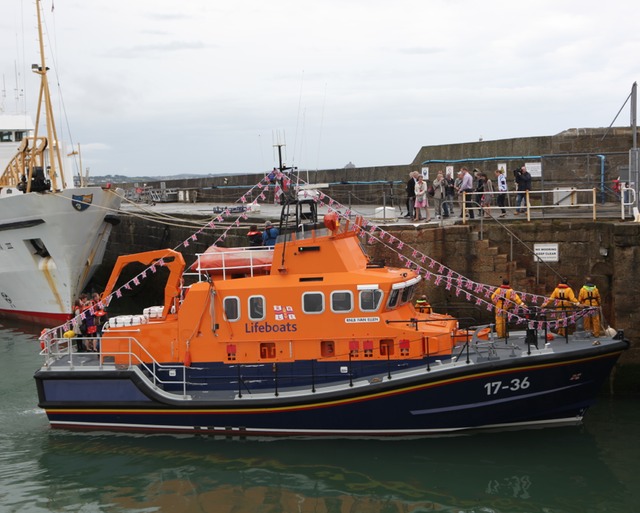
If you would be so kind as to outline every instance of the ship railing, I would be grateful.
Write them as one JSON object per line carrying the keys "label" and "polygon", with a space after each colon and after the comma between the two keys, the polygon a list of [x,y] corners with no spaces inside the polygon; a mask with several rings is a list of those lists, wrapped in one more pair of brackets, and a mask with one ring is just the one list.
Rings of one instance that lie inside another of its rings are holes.
{"label": "ship railing", "polygon": [[[80,350],[77,348],[92,345],[98,338],[92,337],[54,338],[46,341],[41,353],[45,358],[44,366],[51,370],[73,370],[88,371],[94,368],[101,371],[110,370],[132,370],[144,379],[158,391],[164,395],[175,396],[174,394],[164,392],[165,386],[181,387],[183,397],[188,398],[187,389],[188,385],[195,385],[187,383],[187,368],[182,364],[163,364],[157,361],[149,351],[133,336],[113,337],[109,336],[109,341],[117,341],[124,342],[126,347],[119,351],[110,350],[102,351],[99,341],[97,351]],[[165,373],[175,379],[168,380],[160,378],[160,373]]]}
{"label": "ship railing", "polygon": [[[279,396],[285,390],[289,393],[309,389],[314,393],[319,390],[339,389],[371,385],[409,373],[431,372],[435,369],[464,364],[463,352],[466,352],[466,364],[470,363],[470,346],[476,351],[489,350],[492,340],[485,341],[479,335],[489,324],[470,328],[465,342],[457,355],[450,353],[446,355],[431,350],[429,337],[418,336],[389,342],[393,349],[386,345],[386,358],[367,359],[372,349],[363,343],[351,344],[351,349],[345,353],[334,353],[305,362],[306,366],[296,370],[289,368],[281,373],[281,365],[292,362],[262,361],[261,363],[272,368],[270,377],[251,375],[251,369],[255,369],[256,363],[230,363],[229,368],[235,366],[237,385],[235,392],[237,398],[253,397],[257,394]],[[229,374],[210,374],[210,370],[196,365],[188,367],[183,364],[161,364],[153,356],[135,337],[125,335],[121,337],[105,337],[110,343],[121,341],[118,350],[99,348],[97,353],[77,352],[77,343],[94,342],[97,338],[87,337],[50,339],[42,353],[46,358],[45,366],[51,370],[104,371],[132,371],[163,396],[191,400],[199,388],[209,386],[217,381],[227,383],[219,391],[233,391],[229,384]],[[337,360],[343,363],[337,372],[327,373],[321,365]],[[262,384],[257,388],[250,383],[258,378]],[[291,385],[297,381],[301,385]]]}
{"label": "ship railing", "polygon": [[[213,253],[204,253],[196,254],[197,262],[194,268],[195,272],[186,272],[185,275],[196,275],[201,282],[205,275],[215,275],[220,276],[225,280],[237,274],[247,274],[252,277],[257,274],[268,274],[272,266],[273,254],[273,247],[259,246],[253,246],[249,247],[240,247]],[[210,259],[216,264],[210,266],[206,261]]]}

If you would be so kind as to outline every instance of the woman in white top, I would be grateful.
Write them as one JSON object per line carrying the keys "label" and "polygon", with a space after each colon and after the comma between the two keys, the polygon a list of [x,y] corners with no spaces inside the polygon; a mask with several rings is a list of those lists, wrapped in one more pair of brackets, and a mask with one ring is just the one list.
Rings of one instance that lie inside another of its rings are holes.
{"label": "woman in white top", "polygon": [[421,210],[425,208],[425,218],[427,222],[430,221],[429,207],[428,203],[427,194],[427,185],[422,175],[419,175],[416,182],[415,189],[416,196],[415,203],[415,215],[414,220],[417,221],[421,219]]}

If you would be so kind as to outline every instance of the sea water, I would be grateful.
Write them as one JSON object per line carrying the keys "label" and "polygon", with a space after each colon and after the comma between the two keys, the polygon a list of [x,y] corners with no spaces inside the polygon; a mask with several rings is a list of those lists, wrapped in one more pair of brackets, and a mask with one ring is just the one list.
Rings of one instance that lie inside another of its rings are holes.
{"label": "sea water", "polygon": [[33,373],[42,362],[36,335],[38,328],[0,324],[0,512],[113,512],[274,513],[278,512],[325,513],[419,513],[423,512],[482,513],[538,512],[543,513],[636,512],[640,506],[640,410],[637,397],[601,397],[582,426],[403,440],[229,440],[195,436],[141,435],[69,432],[50,429],[45,415],[38,407]]}

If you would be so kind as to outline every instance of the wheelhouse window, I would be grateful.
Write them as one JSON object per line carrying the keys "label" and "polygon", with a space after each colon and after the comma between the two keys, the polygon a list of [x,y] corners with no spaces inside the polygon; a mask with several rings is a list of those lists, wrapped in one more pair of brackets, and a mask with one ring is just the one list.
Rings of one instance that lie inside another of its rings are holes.
{"label": "wheelhouse window", "polygon": [[389,295],[388,308],[393,308],[397,306],[402,305],[408,302],[412,299],[416,284],[420,281],[421,277],[417,276],[407,281],[393,284],[392,289]]}
{"label": "wheelhouse window", "polygon": [[361,290],[359,294],[359,302],[360,310],[364,312],[370,312],[378,310],[382,300],[383,296],[383,292],[379,289],[372,289],[368,290]]}
{"label": "wheelhouse window", "polygon": [[401,304],[407,303],[407,302],[411,301],[415,289],[415,285],[412,285],[403,289],[402,288],[401,300]]}
{"label": "wheelhouse window", "polygon": [[224,310],[227,321],[235,321],[239,320],[240,316],[240,302],[238,297],[226,297],[223,302]]}
{"label": "wheelhouse window", "polygon": [[393,308],[397,306],[400,295],[400,289],[392,289],[392,290],[389,296],[388,305],[389,308]]}
{"label": "wheelhouse window", "polygon": [[258,321],[265,319],[265,300],[263,296],[250,296],[248,303],[249,316],[250,320]]}
{"label": "wheelhouse window", "polygon": [[324,294],[320,292],[304,292],[302,298],[302,302],[303,312],[309,314],[318,314],[323,312],[325,308],[324,303]]}
{"label": "wheelhouse window", "polygon": [[352,311],[353,307],[353,297],[351,291],[335,291],[331,293],[331,310],[334,312],[348,312]]}

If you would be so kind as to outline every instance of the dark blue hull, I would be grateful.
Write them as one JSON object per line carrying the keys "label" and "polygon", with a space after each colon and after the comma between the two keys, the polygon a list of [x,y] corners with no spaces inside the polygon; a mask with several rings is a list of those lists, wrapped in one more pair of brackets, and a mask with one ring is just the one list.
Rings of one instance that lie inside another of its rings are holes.
{"label": "dark blue hull", "polygon": [[397,373],[390,379],[377,379],[317,388],[314,393],[310,387],[291,389],[286,387],[243,394],[241,398],[234,392],[201,391],[192,393],[190,401],[155,389],[133,371],[37,371],[36,376],[41,407],[45,409],[53,427],[136,431],[195,432],[240,436],[277,435],[381,436],[390,435],[413,435],[495,427],[576,423],[592,403],[626,344],[622,341],[606,347],[477,362],[472,364],[415,369]]}

